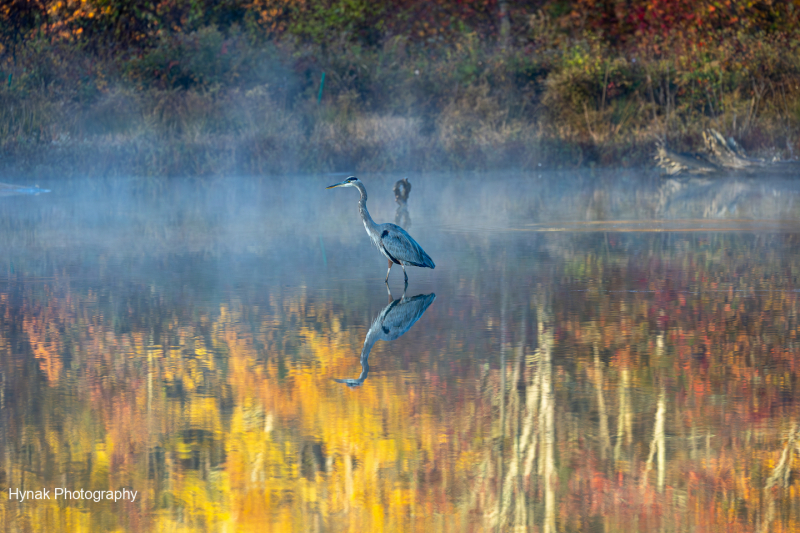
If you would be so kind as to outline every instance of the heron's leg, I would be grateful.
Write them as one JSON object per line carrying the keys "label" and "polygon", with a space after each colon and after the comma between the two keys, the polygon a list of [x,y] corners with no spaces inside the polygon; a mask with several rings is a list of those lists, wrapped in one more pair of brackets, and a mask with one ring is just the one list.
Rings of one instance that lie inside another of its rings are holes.
{"label": "heron's leg", "polygon": [[388,280],[389,274],[393,264],[391,260],[388,260],[388,266],[387,273],[385,281],[388,285]]}
{"label": "heron's leg", "polygon": [[400,263],[403,270],[405,280],[406,286],[408,282],[408,278],[405,269],[404,264]]}
{"label": "heron's leg", "polygon": [[386,285],[388,297],[389,298],[388,303],[390,303],[394,300],[393,299],[388,283]]}

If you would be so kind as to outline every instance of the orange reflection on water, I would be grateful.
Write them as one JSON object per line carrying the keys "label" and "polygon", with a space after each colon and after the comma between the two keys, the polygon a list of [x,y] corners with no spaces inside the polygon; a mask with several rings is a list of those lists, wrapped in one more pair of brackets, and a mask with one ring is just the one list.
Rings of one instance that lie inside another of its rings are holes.
{"label": "orange reflection on water", "polygon": [[[56,281],[33,285],[9,283],[0,297],[0,371],[2,375],[2,523],[10,530],[87,531],[498,531],[792,531],[799,515],[797,461],[800,355],[797,293],[788,287],[794,256],[764,248],[757,257],[730,246],[693,245],[690,238],[667,253],[636,262],[621,254],[575,251],[556,238],[548,244],[565,255],[539,272],[538,285],[519,288],[525,265],[504,277],[493,271],[473,282],[469,299],[443,290],[407,327],[393,323],[403,337],[372,344],[370,333],[390,335],[389,314],[414,298],[343,306],[339,297],[304,289],[260,295],[231,292],[217,299],[186,302],[165,291],[137,304]],[[9,500],[9,491],[51,489],[137,490],[136,501]],[[365,344],[371,351],[369,379],[336,382],[339,378],[362,375]],[[467,277],[455,287],[471,286]]]}

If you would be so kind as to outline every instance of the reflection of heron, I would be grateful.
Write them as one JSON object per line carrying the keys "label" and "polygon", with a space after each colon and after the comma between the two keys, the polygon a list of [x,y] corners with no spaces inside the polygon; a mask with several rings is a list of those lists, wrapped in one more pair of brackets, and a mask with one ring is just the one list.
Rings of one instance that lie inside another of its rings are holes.
{"label": "reflection of heron", "polygon": [[420,294],[411,298],[405,298],[405,294],[400,298],[389,303],[374,320],[366,336],[360,357],[362,368],[361,375],[356,379],[335,379],[338,383],[343,383],[352,388],[359,386],[366,380],[369,372],[368,358],[373,345],[379,340],[390,341],[397,339],[410,329],[435,299],[435,293],[424,295]]}
{"label": "reflection of heron", "polygon": [[393,264],[399,264],[403,269],[406,284],[408,279],[405,269],[406,264],[421,267],[435,268],[434,262],[416,241],[402,228],[392,223],[376,224],[372,219],[367,209],[367,193],[363,184],[355,176],[350,176],[344,181],[327,187],[327,189],[338,187],[356,187],[360,192],[359,209],[361,217],[367,232],[374,244],[388,260],[388,268],[385,282],[388,283],[388,277]]}

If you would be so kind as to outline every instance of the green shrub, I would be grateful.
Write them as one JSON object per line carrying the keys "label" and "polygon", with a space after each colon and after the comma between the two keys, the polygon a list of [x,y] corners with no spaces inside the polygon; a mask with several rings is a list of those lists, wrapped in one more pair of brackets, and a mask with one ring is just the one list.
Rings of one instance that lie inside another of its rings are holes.
{"label": "green shrub", "polygon": [[126,76],[141,89],[152,87],[166,90],[195,88],[208,89],[215,87],[249,87],[291,78],[290,71],[280,61],[274,47],[267,45],[257,47],[252,45],[236,26],[227,36],[212,26],[188,34],[178,33],[163,34],[158,40],[156,46],[127,61],[125,67]]}

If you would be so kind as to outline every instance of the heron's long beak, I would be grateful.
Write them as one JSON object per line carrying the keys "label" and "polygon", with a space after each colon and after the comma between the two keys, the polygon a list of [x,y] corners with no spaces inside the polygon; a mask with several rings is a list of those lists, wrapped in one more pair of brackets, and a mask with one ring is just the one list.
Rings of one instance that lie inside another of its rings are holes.
{"label": "heron's long beak", "polygon": [[346,180],[342,182],[331,185],[325,188],[328,189],[335,188],[346,184]]}

